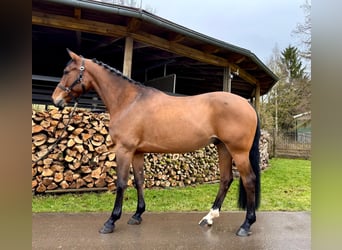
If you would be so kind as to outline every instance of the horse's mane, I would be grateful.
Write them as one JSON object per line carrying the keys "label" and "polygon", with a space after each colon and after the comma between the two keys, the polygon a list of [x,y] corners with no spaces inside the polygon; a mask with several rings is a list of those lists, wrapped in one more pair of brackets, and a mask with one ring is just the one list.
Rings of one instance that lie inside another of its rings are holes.
{"label": "horse's mane", "polygon": [[106,69],[111,72],[111,73],[124,79],[130,82],[131,83],[141,86],[145,86],[139,82],[136,81],[126,76],[120,71],[106,64],[101,61],[100,61],[95,58],[93,58],[92,61],[100,66],[104,67]]}

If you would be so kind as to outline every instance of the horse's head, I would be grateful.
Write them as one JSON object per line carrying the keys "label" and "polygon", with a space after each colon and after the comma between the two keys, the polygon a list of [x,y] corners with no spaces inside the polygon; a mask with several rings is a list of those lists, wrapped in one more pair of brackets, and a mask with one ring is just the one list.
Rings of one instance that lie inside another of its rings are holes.
{"label": "horse's head", "polygon": [[52,97],[54,104],[59,107],[63,107],[69,102],[73,99],[77,98],[82,94],[89,90],[89,87],[84,78],[85,68],[85,59],[81,56],[79,56],[73,52],[68,49],[67,50],[71,58],[71,60],[64,69],[62,78],[53,92]]}

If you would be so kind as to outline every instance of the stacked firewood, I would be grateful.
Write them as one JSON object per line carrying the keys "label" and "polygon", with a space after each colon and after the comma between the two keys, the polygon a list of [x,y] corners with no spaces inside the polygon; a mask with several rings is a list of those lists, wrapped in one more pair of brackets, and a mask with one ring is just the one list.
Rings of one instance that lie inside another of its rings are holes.
{"label": "stacked firewood", "polygon": [[[86,190],[103,189],[114,190],[116,178],[116,163],[115,154],[112,150],[113,144],[108,132],[109,116],[105,113],[98,114],[79,109],[70,117],[70,108],[66,108],[61,112],[55,109],[47,111],[32,111],[32,192],[42,193],[54,190]],[[204,148],[186,154],[145,154],[145,188],[182,186],[219,180],[218,158],[215,146],[211,144]],[[133,186],[134,182],[132,171],[127,185]]]}
{"label": "stacked firewood", "polygon": [[191,185],[191,184],[215,181],[219,179],[218,159],[215,146],[212,144],[204,148],[192,152],[181,154],[145,154],[145,183],[146,187],[169,187]]}
{"label": "stacked firewood", "polygon": [[[69,117],[70,109],[65,109],[61,113],[56,110],[52,110],[44,112],[38,112],[32,111],[32,188],[37,192],[43,192],[60,188],[65,189],[94,188],[108,187],[108,189],[114,189],[115,171],[115,153],[108,150],[112,144],[111,138],[108,133],[108,124],[109,120],[107,114],[93,114],[89,112],[77,111],[71,118]],[[38,160],[49,151],[51,147],[55,147],[43,160]],[[59,137],[63,138],[55,145]]]}
{"label": "stacked firewood", "polygon": [[261,130],[260,142],[259,143],[260,161],[260,169],[263,170],[267,168],[268,167],[270,154],[269,150],[270,150],[271,136],[267,131],[263,130]]}

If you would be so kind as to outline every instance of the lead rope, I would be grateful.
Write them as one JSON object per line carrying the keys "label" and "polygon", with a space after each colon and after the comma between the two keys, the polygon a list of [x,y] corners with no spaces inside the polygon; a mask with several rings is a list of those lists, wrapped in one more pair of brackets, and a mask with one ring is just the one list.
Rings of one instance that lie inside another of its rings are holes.
{"label": "lead rope", "polygon": [[[63,131],[61,135],[55,142],[48,150],[44,155],[37,159],[38,160],[33,161],[34,164],[41,160],[43,160],[49,154],[54,150],[57,145],[63,138],[64,132],[66,132],[68,125],[69,125],[74,112],[75,111],[78,104],[78,102],[76,101],[70,114],[69,115],[69,116],[67,124],[62,123],[65,125],[65,126]],[[57,124],[55,128],[54,134],[55,133],[57,129],[59,124],[62,120],[63,119],[63,115],[62,115]]]}

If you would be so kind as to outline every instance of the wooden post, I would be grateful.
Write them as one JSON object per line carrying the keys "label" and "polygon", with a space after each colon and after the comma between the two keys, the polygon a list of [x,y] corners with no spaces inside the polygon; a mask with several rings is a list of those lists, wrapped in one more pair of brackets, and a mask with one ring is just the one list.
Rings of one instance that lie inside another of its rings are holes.
{"label": "wooden post", "polygon": [[223,78],[223,91],[227,92],[231,92],[231,68],[229,67],[224,67]]}
{"label": "wooden post", "polygon": [[260,83],[258,82],[256,83],[255,94],[255,108],[258,114],[260,114]]}
{"label": "wooden post", "polygon": [[[76,31],[76,35],[77,45],[79,49],[81,46],[81,31]],[[81,9],[79,8],[75,8],[74,13],[75,18],[78,18],[76,19],[81,20]]]}
{"label": "wooden post", "polygon": [[132,60],[133,54],[133,38],[129,37],[126,37],[125,44],[124,58],[123,69],[123,74],[128,77],[131,77]]}

